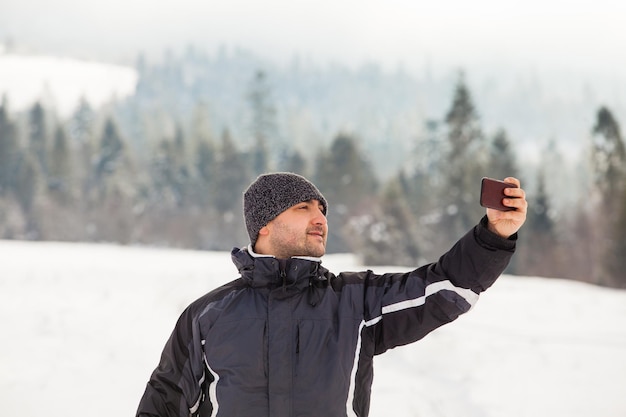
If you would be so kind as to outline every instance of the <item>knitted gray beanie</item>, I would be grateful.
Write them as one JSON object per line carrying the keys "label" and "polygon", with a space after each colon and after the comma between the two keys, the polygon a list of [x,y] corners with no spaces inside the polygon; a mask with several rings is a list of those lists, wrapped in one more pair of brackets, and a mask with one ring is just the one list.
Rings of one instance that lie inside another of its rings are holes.
{"label": "knitted gray beanie", "polygon": [[288,208],[299,203],[315,199],[321,202],[323,206],[323,214],[326,215],[328,208],[326,200],[316,186],[300,175],[288,172],[279,172],[260,175],[248,188],[244,193],[243,202],[244,217],[248,234],[253,248],[256,243],[260,229]]}

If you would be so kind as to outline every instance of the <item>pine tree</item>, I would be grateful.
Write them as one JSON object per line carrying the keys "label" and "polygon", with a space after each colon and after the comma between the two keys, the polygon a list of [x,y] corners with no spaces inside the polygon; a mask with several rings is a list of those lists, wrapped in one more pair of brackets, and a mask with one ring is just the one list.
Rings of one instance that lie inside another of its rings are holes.
{"label": "pine tree", "polygon": [[53,146],[51,152],[49,166],[48,188],[52,193],[57,202],[62,204],[66,204],[71,200],[72,186],[72,170],[71,151],[69,147],[67,136],[62,126],[57,126],[55,133]]}
{"label": "pine tree", "polygon": [[623,271],[617,271],[615,266],[620,264],[616,257],[623,257],[623,253],[616,252],[624,244],[619,240],[623,232],[619,230],[622,226],[621,222],[623,194],[626,187],[626,152],[619,125],[608,108],[602,106],[597,113],[597,118],[593,130],[591,152],[592,163],[593,183],[598,198],[593,204],[591,211],[591,220],[594,224],[594,228],[592,261],[594,267],[592,273],[594,282],[605,285],[612,285],[617,281],[622,281]]}
{"label": "pine tree", "polygon": [[46,176],[48,172],[48,163],[47,159],[48,151],[48,141],[46,121],[46,114],[44,109],[41,104],[38,102],[34,104],[29,113],[28,127],[29,131],[29,151],[34,156],[40,171]]}
{"label": "pine tree", "polygon": [[267,148],[269,140],[276,139],[276,111],[271,99],[271,89],[264,71],[260,70],[256,72],[254,77],[250,84],[248,95],[251,115],[250,129],[254,142],[252,157],[252,163],[253,173],[257,175],[267,172],[270,165],[269,156]]}
{"label": "pine tree", "polygon": [[198,174],[203,181],[208,184],[211,180],[214,174],[212,171],[212,167],[215,162],[215,150],[214,146],[211,142],[205,141],[201,141],[198,145],[196,152],[196,167]]}
{"label": "pine tree", "polygon": [[14,190],[15,195],[26,221],[26,228],[25,233],[28,238],[33,239],[37,239],[40,233],[34,208],[38,192],[39,178],[40,174],[33,156],[27,153],[21,153],[17,160],[16,166],[17,166]]}
{"label": "pine tree", "polygon": [[110,117],[106,121],[101,139],[94,169],[95,176],[98,182],[108,175],[114,173],[121,158],[124,146],[117,126]]}
{"label": "pine tree", "polygon": [[332,209],[332,214],[329,215],[329,227],[332,238],[328,242],[327,250],[330,252],[345,251],[350,240],[347,236],[342,235],[343,226],[349,223],[349,217],[356,215],[362,215],[372,212],[378,186],[376,178],[370,165],[356,145],[354,138],[346,134],[339,134],[333,141],[329,150],[318,155],[316,162],[316,171],[314,175],[314,182],[324,195]]}
{"label": "pine tree", "polygon": [[169,203],[175,204],[176,198],[170,194],[170,184],[172,183],[174,174],[173,151],[173,146],[168,140],[164,138],[159,143],[150,160],[150,176],[152,183],[152,188],[155,194],[152,202],[164,207],[169,206]]}
{"label": "pine tree", "polygon": [[315,182],[328,200],[333,202],[333,206],[344,205],[349,212],[376,193],[378,184],[370,163],[361,152],[352,136],[345,134],[339,134],[334,139],[328,151],[320,154],[317,159],[316,164]]}
{"label": "pine tree", "polygon": [[365,264],[372,265],[414,265],[420,263],[420,252],[416,230],[416,221],[411,211],[407,200],[408,182],[403,173],[401,173],[394,177],[383,187],[380,198],[380,209],[371,214],[361,216],[351,219],[349,231],[353,241],[359,242],[357,249]]}
{"label": "pine tree", "polygon": [[626,256],[623,255],[626,254],[626,188],[624,188],[619,195],[616,217],[615,226],[609,234],[610,244],[606,256],[607,272],[612,279],[612,284],[617,287],[622,288],[626,288]]}
{"label": "pine tree", "polygon": [[487,176],[501,180],[510,176],[519,178],[517,164],[510,140],[509,139],[507,133],[504,129],[500,129],[496,133],[492,140],[490,148],[490,156],[489,167],[487,171]]}
{"label": "pine tree", "polygon": [[252,175],[249,170],[242,153],[238,149],[227,128],[222,135],[222,142],[217,161],[216,178],[216,187],[213,200],[215,206],[220,213],[226,214],[230,213],[229,218],[235,212],[241,212],[241,196],[242,191],[248,184]]}
{"label": "pine tree", "polygon": [[[568,164],[559,148],[555,138],[550,138],[545,146],[541,151],[540,166],[541,164],[544,177],[548,180],[546,183],[546,194],[554,196],[559,195],[559,198],[551,201],[553,211],[557,214],[561,212],[571,212],[571,207],[577,204],[577,193],[572,189],[573,182],[571,173],[566,168]],[[567,193],[561,192],[567,188]]]}
{"label": "pine tree", "polygon": [[307,177],[309,176],[308,171],[308,167],[307,162],[300,152],[293,150],[295,151],[288,152],[285,158],[282,159],[281,170],[283,171],[296,173]]}
{"label": "pine tree", "polygon": [[182,127],[177,123],[175,131],[173,151],[174,151],[173,160],[173,180],[170,186],[175,190],[175,193],[178,197],[179,205],[184,205],[188,196],[188,193],[191,179],[190,176],[190,170],[187,161],[187,153],[185,136]]}
{"label": "pine tree", "polygon": [[439,196],[445,170],[443,166],[444,138],[441,131],[441,123],[434,120],[427,120],[424,124],[424,134],[416,139],[414,149],[406,176],[407,186],[407,199],[413,213],[417,216],[423,218],[437,217],[440,211],[441,203]]}
{"label": "pine tree", "polygon": [[151,160],[150,166],[152,181],[157,192],[157,201],[167,204],[168,200],[175,206],[180,207],[185,206],[188,198],[191,184],[191,174],[187,163],[186,148],[184,134],[180,125],[176,125],[174,139],[163,138]]}
{"label": "pine tree", "polygon": [[603,202],[611,208],[615,203],[615,198],[623,187],[626,180],[626,152],[624,142],[620,132],[620,127],[609,109],[605,107],[601,107],[597,113],[596,123],[593,130],[591,153],[594,183],[595,187],[600,191]]}
{"label": "pine tree", "polygon": [[[113,119],[109,117],[106,120],[93,160],[91,171],[86,189],[89,202],[95,196],[101,204],[106,199],[111,187],[114,176],[122,167],[124,163],[124,143],[117,126]],[[98,193],[95,195],[91,194],[94,190]],[[125,177],[124,181],[130,180]]]}
{"label": "pine tree", "polygon": [[16,176],[16,162],[19,151],[19,147],[16,129],[14,122],[9,118],[7,101],[5,97],[0,108],[0,197],[8,193],[9,190],[13,188]]}
{"label": "pine tree", "polygon": [[545,170],[539,169],[537,176],[537,189],[532,197],[532,204],[529,205],[527,219],[525,228],[528,238],[520,241],[518,248],[518,253],[513,259],[506,272],[525,275],[536,275],[550,277],[563,277],[564,272],[572,262],[559,243],[553,211],[547,188]]}
{"label": "pine tree", "polygon": [[444,181],[442,189],[442,199],[446,227],[442,230],[450,243],[454,241],[471,227],[478,222],[484,211],[477,203],[477,197],[481,177],[485,175],[487,164],[486,156],[487,150],[477,114],[469,90],[461,76],[456,86],[451,107],[446,116],[445,121],[448,129],[446,158],[442,166],[444,170]]}
{"label": "pine tree", "polygon": [[74,144],[86,144],[92,142],[94,118],[95,120],[95,114],[88,101],[83,96],[80,100],[78,105],[72,115],[69,124],[69,136]]}
{"label": "pine tree", "polygon": [[546,191],[546,178],[543,170],[540,170],[538,174],[537,183],[537,191],[532,204],[529,210],[528,216],[529,230],[536,234],[547,235],[553,235],[555,225],[551,215],[551,207],[548,195]]}
{"label": "pine tree", "polygon": [[239,151],[227,128],[223,133],[221,145],[217,156],[215,173],[214,190],[211,194],[212,205],[218,212],[220,216],[214,224],[214,233],[217,237],[215,243],[211,245],[214,249],[224,250],[236,245],[240,245],[247,239],[244,226],[241,220],[242,200],[242,192],[254,177],[246,162],[245,155]]}
{"label": "pine tree", "polygon": [[87,179],[91,169],[91,165],[94,151],[94,129],[95,113],[85,98],[81,98],[78,106],[70,118],[68,133],[70,146],[76,150],[76,174],[77,178]]}
{"label": "pine tree", "polygon": [[215,173],[216,155],[217,151],[213,139],[210,125],[208,107],[202,102],[198,102],[194,108],[191,122],[189,126],[191,146],[193,153],[193,168],[190,174],[194,181],[195,192],[193,197],[197,204],[204,208],[208,208],[210,196],[213,192]]}

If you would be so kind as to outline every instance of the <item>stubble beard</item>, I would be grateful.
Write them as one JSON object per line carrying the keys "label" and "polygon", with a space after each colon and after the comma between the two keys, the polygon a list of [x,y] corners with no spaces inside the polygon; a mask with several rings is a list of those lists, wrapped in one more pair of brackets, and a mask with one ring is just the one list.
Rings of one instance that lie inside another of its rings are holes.
{"label": "stubble beard", "polygon": [[284,224],[280,223],[277,228],[278,232],[271,241],[274,251],[274,256],[285,259],[295,256],[322,257],[325,253],[326,239],[326,235],[318,236],[310,233],[315,232],[325,233],[323,228],[315,227],[307,228],[304,234],[295,231]]}

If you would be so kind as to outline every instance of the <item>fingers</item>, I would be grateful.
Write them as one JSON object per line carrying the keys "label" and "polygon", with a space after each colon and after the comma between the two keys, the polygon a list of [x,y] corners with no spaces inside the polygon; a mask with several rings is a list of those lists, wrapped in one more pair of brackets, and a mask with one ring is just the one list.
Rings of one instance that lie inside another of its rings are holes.
{"label": "fingers", "polygon": [[516,209],[509,211],[500,211],[487,208],[486,213],[489,220],[488,225],[489,230],[503,237],[507,238],[518,231],[525,222],[527,214],[528,204],[525,191],[521,187],[520,181],[514,177],[507,177],[503,181],[514,185],[517,187],[508,187],[503,190],[505,197],[502,201],[504,205]]}
{"label": "fingers", "polygon": [[527,209],[527,201],[522,198],[505,198],[502,203],[508,207],[516,208],[514,211],[504,212],[506,213],[510,213],[512,217],[517,217],[520,215],[526,215]]}
{"label": "fingers", "polygon": [[521,185],[520,180],[514,177],[508,177],[503,180],[504,182],[513,184],[517,186],[518,188]]}
{"label": "fingers", "polygon": [[503,204],[509,207],[515,208],[517,212],[526,213],[528,204],[526,198],[525,191],[519,186],[521,185],[519,180],[512,177],[508,177],[503,181],[517,185],[517,188],[505,188],[504,191],[506,198],[503,199]]}

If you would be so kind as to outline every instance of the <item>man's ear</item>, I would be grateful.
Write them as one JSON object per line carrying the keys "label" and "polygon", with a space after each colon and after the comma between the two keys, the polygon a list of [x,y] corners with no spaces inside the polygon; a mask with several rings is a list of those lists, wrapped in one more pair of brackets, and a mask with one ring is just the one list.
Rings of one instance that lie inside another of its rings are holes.
{"label": "man's ear", "polygon": [[258,233],[259,236],[267,236],[269,233],[269,229],[267,225],[261,228]]}

